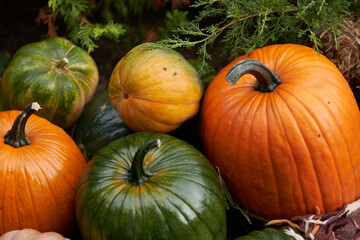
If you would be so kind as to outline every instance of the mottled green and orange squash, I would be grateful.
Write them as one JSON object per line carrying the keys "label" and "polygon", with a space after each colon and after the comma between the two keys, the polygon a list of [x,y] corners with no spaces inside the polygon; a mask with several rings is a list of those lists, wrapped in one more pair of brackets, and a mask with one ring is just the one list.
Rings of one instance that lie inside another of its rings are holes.
{"label": "mottled green and orange squash", "polygon": [[84,106],[92,97],[97,86],[99,76],[96,64],[92,58],[86,51],[67,40],[62,38],[50,38],[39,42],[28,44],[17,50],[10,63],[7,67],[3,76],[1,87],[2,94],[9,108],[19,110],[23,109],[32,102],[37,101],[42,107],[43,111],[36,113],[63,128],[71,126],[77,119],[80,115]]}
{"label": "mottled green and orange squash", "polygon": [[154,43],[144,43],[137,46],[127,53],[118,63],[115,67],[112,74],[109,85],[109,96],[112,104],[127,126],[136,131],[147,131],[167,133],[177,128],[185,121],[195,116],[199,109],[200,102],[203,92],[203,88],[197,72],[193,66],[187,62],[185,58],[179,53],[169,48],[160,48]]}
{"label": "mottled green and orange squash", "polygon": [[260,216],[271,219],[276,218],[284,218],[315,213],[317,208],[323,213],[333,211],[348,203],[352,202],[360,197],[360,113],[352,91],[341,73],[330,60],[308,47],[294,44],[279,44],[257,49],[247,56],[241,56],[220,71],[205,92],[200,113],[200,130],[202,145],[206,156],[214,165],[218,166],[234,198],[239,205]]}

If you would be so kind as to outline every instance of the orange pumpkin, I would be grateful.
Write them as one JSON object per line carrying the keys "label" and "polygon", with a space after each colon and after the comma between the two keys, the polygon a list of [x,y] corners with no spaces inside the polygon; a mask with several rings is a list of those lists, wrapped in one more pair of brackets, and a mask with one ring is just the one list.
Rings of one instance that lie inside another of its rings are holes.
{"label": "orange pumpkin", "polygon": [[290,217],[314,213],[318,207],[322,213],[336,210],[360,197],[360,117],[359,110],[353,94],[347,82],[333,63],[309,47],[292,44],[266,46],[253,52],[247,56],[241,56],[222,69],[213,80],[205,93],[200,114],[200,134],[205,154],[210,161],[219,168],[237,202],[250,211],[269,219]]}
{"label": "orange pumpkin", "polygon": [[53,231],[64,235],[72,233],[76,226],[75,209],[75,193],[79,178],[86,164],[85,160],[78,147],[65,131],[41,117],[31,114],[40,108],[38,104],[33,103],[22,112],[14,110],[0,112],[0,196],[0,235],[13,230],[27,228],[31,228],[43,232]]}
{"label": "orange pumpkin", "polygon": [[0,240],[71,240],[67,238],[64,238],[61,234],[54,232],[46,232],[42,233],[33,229],[23,229],[21,230],[15,230],[8,232],[4,234],[0,237]]}
{"label": "orange pumpkin", "polygon": [[126,125],[135,131],[169,132],[177,128],[185,121],[195,116],[199,109],[200,101],[203,93],[203,89],[197,72],[193,66],[187,62],[183,56],[174,50],[166,48],[160,48],[154,43],[144,43],[137,46],[127,53],[119,62],[114,69],[109,84],[109,97],[113,106]]}

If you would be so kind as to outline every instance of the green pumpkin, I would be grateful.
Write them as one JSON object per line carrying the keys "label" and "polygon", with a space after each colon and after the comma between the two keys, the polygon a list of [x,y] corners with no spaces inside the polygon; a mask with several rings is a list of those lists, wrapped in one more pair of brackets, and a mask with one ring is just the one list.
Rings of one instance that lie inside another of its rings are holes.
{"label": "green pumpkin", "polygon": [[113,141],[133,133],[131,129],[127,127],[111,104],[109,97],[108,90],[106,89],[94,97],[85,107],[75,125],[74,130],[73,138],[83,153],[86,159],[90,160],[95,153],[101,148]]}
{"label": "green pumpkin", "polygon": [[97,66],[92,58],[86,51],[67,40],[62,38],[50,38],[39,42],[28,44],[17,50],[6,69],[2,79],[1,90],[5,100],[10,109],[23,109],[30,103],[35,101],[39,103],[43,110],[39,111],[38,115],[43,117],[62,128],[66,128],[72,125],[80,115],[85,104],[92,98],[97,86],[99,77]]}
{"label": "green pumpkin", "polygon": [[[208,240],[217,239],[222,240],[226,239],[226,222],[225,203],[220,184],[217,174],[213,167],[201,153],[189,144],[174,137],[165,134],[145,132],[139,132],[119,139],[111,143],[97,152],[87,165],[80,179],[76,196],[76,214],[79,228],[84,240],[134,240],[138,239],[145,240],[150,239],[199,240],[203,239]],[[160,147],[156,146],[158,138],[161,143]]]}
{"label": "green pumpkin", "polygon": [[9,52],[3,52],[5,51],[1,52],[0,53],[0,73],[1,77],[3,75],[6,68],[10,61],[11,56]]}
{"label": "green pumpkin", "polygon": [[279,230],[272,228],[266,228],[262,230],[258,230],[250,232],[248,235],[239,237],[234,240],[294,240],[294,238],[292,236],[288,235],[283,231],[279,229]]}
{"label": "green pumpkin", "polygon": [[8,110],[8,109],[1,93],[0,91],[0,111],[3,111]]}

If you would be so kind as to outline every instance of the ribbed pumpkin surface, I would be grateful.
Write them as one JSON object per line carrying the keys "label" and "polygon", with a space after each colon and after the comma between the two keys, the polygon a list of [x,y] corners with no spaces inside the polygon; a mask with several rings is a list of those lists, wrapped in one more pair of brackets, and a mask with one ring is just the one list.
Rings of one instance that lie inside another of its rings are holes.
{"label": "ribbed pumpkin surface", "polygon": [[[76,197],[76,210],[78,223],[84,240],[102,240],[149,239],[184,240],[201,239],[208,240],[215,239],[224,240],[226,236],[226,221],[224,200],[217,174],[213,167],[203,155],[189,144],[173,137],[162,134],[154,134],[147,132],[142,132],[129,135],[111,143],[97,152],[87,166],[81,178]],[[146,142],[154,139],[161,139],[161,147],[149,151],[145,156],[143,165],[146,171],[152,174],[141,185],[130,181],[130,171],[134,156],[138,149]]]}
{"label": "ribbed pumpkin surface", "polygon": [[[317,206],[323,212],[332,211],[360,197],[360,113],[353,94],[346,81],[336,67],[327,59],[310,48],[298,45],[287,44],[269,46],[256,50],[247,57],[243,56],[233,61],[219,73],[211,83],[205,94],[200,115],[201,138],[205,154],[212,163],[220,168],[221,172],[236,200],[248,210],[267,218],[281,218],[314,213]],[[271,92],[264,93],[253,90],[257,79],[252,75],[246,74],[233,86],[225,80],[225,75],[235,63],[246,58],[250,58],[258,60],[266,65],[280,76],[282,83]]]}
{"label": "ribbed pumpkin surface", "polygon": [[86,164],[85,160],[77,146],[66,132],[59,127],[40,117],[33,115],[28,119],[25,129],[25,133],[32,144],[16,148],[4,143],[4,136],[8,130],[10,130],[15,119],[20,112],[14,110],[8,111],[0,112],[0,221],[0,235],[6,232],[17,229],[30,228],[43,232],[52,231],[58,232],[64,234],[68,234],[75,229],[76,225],[75,212],[75,193],[79,178]]}
{"label": "ribbed pumpkin surface", "polygon": [[87,161],[101,148],[111,142],[134,132],[129,128],[127,127],[111,104],[109,97],[108,91],[107,89],[94,97],[85,107],[75,125],[74,130],[73,138],[86,158]]}
{"label": "ribbed pumpkin surface", "polygon": [[200,101],[203,94],[203,88],[197,72],[193,66],[189,64],[183,56],[174,50],[166,48],[159,48],[153,43],[144,43],[135,47],[124,56],[115,67],[112,74],[109,85],[109,96],[112,104],[123,120],[125,124],[135,131],[169,132],[177,128],[185,121],[195,116],[199,109]]}
{"label": "ribbed pumpkin surface", "polygon": [[92,98],[98,83],[99,74],[96,64],[92,58],[85,50],[62,38],[51,38],[39,42],[28,44],[17,50],[10,63],[6,69],[2,81],[1,90],[5,100],[10,109],[22,110],[29,104],[35,101],[39,103],[43,110],[35,114],[45,118],[57,125],[66,128],[72,125],[80,115],[85,104]]}

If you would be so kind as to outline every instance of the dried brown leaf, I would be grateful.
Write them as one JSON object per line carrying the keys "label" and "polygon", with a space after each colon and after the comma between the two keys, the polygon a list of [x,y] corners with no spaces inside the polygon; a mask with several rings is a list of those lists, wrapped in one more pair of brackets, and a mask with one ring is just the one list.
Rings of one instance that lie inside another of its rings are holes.
{"label": "dried brown leaf", "polygon": [[289,220],[284,219],[271,221],[266,225],[278,225],[276,224],[285,225],[283,224],[289,225],[295,227],[304,233],[307,238],[314,240],[356,240],[360,239],[360,199],[352,203],[343,206],[340,210],[331,212],[324,214],[311,214],[304,216],[298,216],[293,218]]}

